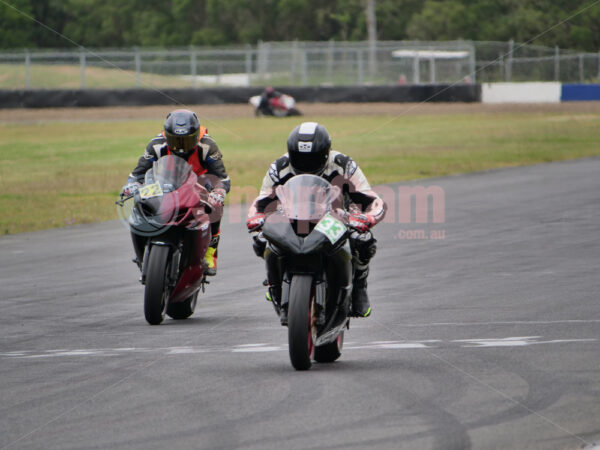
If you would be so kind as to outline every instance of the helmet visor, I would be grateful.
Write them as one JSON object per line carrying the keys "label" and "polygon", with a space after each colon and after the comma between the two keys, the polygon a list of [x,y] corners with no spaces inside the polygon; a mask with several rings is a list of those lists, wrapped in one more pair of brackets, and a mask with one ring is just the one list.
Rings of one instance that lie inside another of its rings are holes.
{"label": "helmet visor", "polygon": [[291,166],[293,167],[296,172],[301,173],[314,174],[320,172],[324,167],[326,163],[328,155],[328,152],[312,153],[290,152],[289,154]]}
{"label": "helmet visor", "polygon": [[188,151],[194,148],[197,144],[199,135],[199,131],[189,135],[176,135],[166,132],[165,133],[167,144],[171,149],[175,150],[179,150]]}

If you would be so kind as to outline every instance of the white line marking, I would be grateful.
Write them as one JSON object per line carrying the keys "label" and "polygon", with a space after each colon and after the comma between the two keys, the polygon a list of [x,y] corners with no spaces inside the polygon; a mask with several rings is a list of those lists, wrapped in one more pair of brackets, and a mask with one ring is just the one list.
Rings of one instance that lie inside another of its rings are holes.
{"label": "white line marking", "polygon": [[543,325],[566,324],[591,324],[600,323],[600,319],[575,319],[573,320],[540,321],[509,321],[487,322],[450,322],[418,323],[403,323],[393,324],[393,326],[404,327],[417,327],[440,326],[475,326],[498,325]]}
{"label": "white line marking", "polygon": [[[21,359],[43,359],[69,357],[94,357],[121,356],[136,353],[153,353],[165,356],[208,353],[257,353],[287,351],[287,343],[276,344],[262,343],[251,343],[231,346],[189,346],[152,348],[142,347],[138,348],[134,347],[87,349],[80,349],[24,350],[0,353],[0,358]],[[346,342],[343,350],[365,350],[369,349],[386,350],[429,349],[444,347],[458,346],[465,348],[523,347],[532,345],[547,344],[559,344],[597,342],[595,338],[583,339],[558,339],[542,340],[542,336],[524,336],[518,337],[448,340],[450,341],[435,340],[395,341]]]}
{"label": "white line marking", "polygon": [[451,342],[463,342],[469,344],[462,347],[511,347],[535,345],[539,344],[558,343],[583,342],[595,341],[597,339],[573,339],[555,340],[539,341],[540,336],[531,336],[527,337],[512,337],[501,339],[479,339],[457,340]]}
{"label": "white line marking", "polygon": [[282,346],[270,346],[264,345],[266,346],[242,347],[244,348],[239,347],[232,349],[231,352],[236,353],[255,353],[268,352],[281,351],[286,349]]}

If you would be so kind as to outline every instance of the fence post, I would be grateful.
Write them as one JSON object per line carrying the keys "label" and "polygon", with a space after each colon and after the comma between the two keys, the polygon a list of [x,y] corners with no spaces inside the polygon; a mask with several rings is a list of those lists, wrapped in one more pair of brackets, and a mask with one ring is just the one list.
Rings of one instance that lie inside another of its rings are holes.
{"label": "fence post", "polygon": [[252,84],[252,58],[251,49],[248,45],[245,54],[245,67],[247,79],[247,86],[251,86]]}
{"label": "fence post", "polygon": [[301,54],[302,56],[302,61],[301,59],[302,65],[302,85],[307,87],[308,83],[308,65],[307,50],[304,48]]}
{"label": "fence post", "polygon": [[560,50],[558,46],[555,46],[554,63],[554,81],[559,81],[560,73],[560,65],[559,67],[560,61]]}
{"label": "fence post", "polygon": [[197,57],[195,49],[193,45],[190,45],[190,72],[192,79],[192,85],[195,89],[196,88],[198,83],[197,76]]}
{"label": "fence post", "polygon": [[31,57],[30,53],[28,49],[25,49],[25,88],[30,90],[31,86],[30,70],[31,62]]}
{"label": "fence post", "polygon": [[357,49],[357,63],[358,77],[358,81],[359,85],[363,85],[364,83],[364,70],[363,57],[361,49]]}
{"label": "fence post", "polygon": [[476,55],[476,49],[475,45],[472,40],[471,43],[471,47],[469,53],[469,58],[470,72],[469,76],[470,76],[471,83],[476,83],[477,81]]}
{"label": "fence post", "polygon": [[579,55],[579,80],[583,85],[584,79],[584,72],[583,55],[581,52]]}
{"label": "fence post", "polygon": [[505,68],[506,69],[505,74],[505,81],[510,82],[512,77],[513,56],[514,46],[514,40],[511,39],[509,42],[509,47],[508,56]]}
{"label": "fence post", "polygon": [[296,76],[296,70],[298,54],[298,43],[297,39],[292,42],[292,56],[290,70],[290,84],[294,84]]}
{"label": "fence post", "polygon": [[139,47],[135,47],[134,62],[135,60],[136,81],[136,87],[139,88],[141,87],[141,56]]}
{"label": "fence post", "polygon": [[597,76],[599,82],[600,80],[600,49],[598,52],[598,72]]}
{"label": "fence post", "polygon": [[375,6],[375,0],[367,0],[366,3],[366,13],[365,11],[368,40],[368,63],[369,67],[368,70],[369,80],[372,84],[374,76],[377,74],[377,61],[376,57],[377,45],[377,38]]}
{"label": "fence post", "polygon": [[333,39],[330,39],[329,42],[327,57],[326,74],[326,78],[328,83],[332,83],[333,82],[332,78],[333,70],[334,48],[335,43]]}
{"label": "fence post", "polygon": [[86,60],[85,51],[83,47],[81,47],[80,50],[80,73],[81,85],[81,89],[85,89],[86,87],[86,80],[85,76],[86,64]]}
{"label": "fence post", "polygon": [[430,55],[429,61],[430,65],[430,82],[431,84],[435,84],[436,79],[435,62],[434,51],[433,47],[430,47],[431,54]]}
{"label": "fence post", "polygon": [[420,58],[418,50],[417,50],[413,59],[413,84],[419,84],[420,82]]}

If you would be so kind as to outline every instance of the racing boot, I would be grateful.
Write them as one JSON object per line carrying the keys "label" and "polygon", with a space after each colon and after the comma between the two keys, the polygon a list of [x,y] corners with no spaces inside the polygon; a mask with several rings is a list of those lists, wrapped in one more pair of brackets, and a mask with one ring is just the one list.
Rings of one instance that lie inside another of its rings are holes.
{"label": "racing boot", "polygon": [[220,238],[220,233],[213,236],[207,249],[205,256],[205,260],[207,267],[206,272],[205,272],[207,276],[215,276],[217,273],[217,258],[218,254],[217,251]]}
{"label": "racing boot", "polygon": [[367,317],[372,313],[367,291],[367,278],[369,271],[369,266],[363,266],[356,269],[353,280],[352,303],[352,315],[356,317]]}
{"label": "racing boot", "polygon": [[137,265],[141,272],[142,269],[143,257],[145,252],[145,248],[147,243],[147,238],[139,235],[135,233],[131,232],[131,236],[134,250],[136,257],[132,261]]}

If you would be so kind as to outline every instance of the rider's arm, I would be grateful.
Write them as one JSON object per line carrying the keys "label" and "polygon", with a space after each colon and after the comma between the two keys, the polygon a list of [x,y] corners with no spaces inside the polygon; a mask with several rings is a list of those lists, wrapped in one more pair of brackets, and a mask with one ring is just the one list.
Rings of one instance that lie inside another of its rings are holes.
{"label": "rider's arm", "polygon": [[206,135],[201,140],[199,145],[202,152],[202,160],[206,169],[208,174],[218,177],[227,193],[230,189],[230,179],[227,173],[222,157],[222,155],[215,141],[210,136]]}
{"label": "rider's arm", "polygon": [[363,213],[372,216],[375,221],[375,224],[380,222],[385,217],[386,209],[386,205],[376,192],[373,191],[366,177],[360,168],[351,159],[351,164],[347,172],[348,184],[350,188],[349,195],[352,202],[360,208]]}
{"label": "rider's arm", "polygon": [[129,175],[128,182],[143,182],[145,174],[151,167],[152,169],[153,162],[157,160],[162,148],[165,146],[164,139],[161,139],[161,135],[160,135],[150,141],[145,150],[144,154],[139,158],[137,166],[132,171]]}
{"label": "rider's arm", "polygon": [[276,200],[275,190],[276,184],[268,172],[265,176],[263,180],[262,186],[260,192],[258,196],[250,207],[248,213],[248,218],[254,217],[258,213],[264,213],[267,207],[271,203]]}

